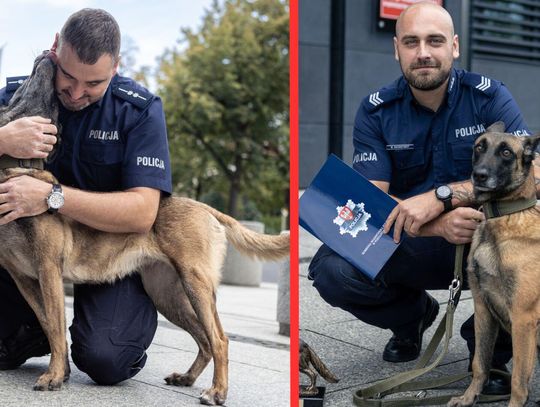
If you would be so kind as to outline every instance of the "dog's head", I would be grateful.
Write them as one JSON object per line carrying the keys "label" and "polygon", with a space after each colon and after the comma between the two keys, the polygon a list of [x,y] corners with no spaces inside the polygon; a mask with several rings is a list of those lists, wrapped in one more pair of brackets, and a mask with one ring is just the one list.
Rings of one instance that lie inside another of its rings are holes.
{"label": "dog's head", "polygon": [[473,153],[473,164],[472,181],[475,198],[480,203],[495,199],[503,199],[521,188],[529,177],[532,170],[532,162],[535,157],[535,151],[540,141],[540,135],[525,137],[519,137],[505,131],[504,123],[496,122],[487,129],[475,142]]}

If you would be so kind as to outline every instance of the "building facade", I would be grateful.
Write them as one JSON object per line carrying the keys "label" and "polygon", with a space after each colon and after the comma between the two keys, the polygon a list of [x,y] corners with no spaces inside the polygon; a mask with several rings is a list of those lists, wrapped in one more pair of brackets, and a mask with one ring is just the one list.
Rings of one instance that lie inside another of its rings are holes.
{"label": "building facade", "polygon": [[[300,188],[306,187],[331,152],[352,164],[352,132],[356,110],[363,98],[396,79],[401,73],[398,62],[394,60],[393,35],[394,21],[381,18],[380,11],[381,0],[299,0],[299,70],[300,104],[299,110]],[[443,5],[453,17],[456,32],[460,39],[460,58],[453,65],[502,81],[507,86],[519,105],[529,127],[533,132],[540,132],[540,0],[446,0]]]}

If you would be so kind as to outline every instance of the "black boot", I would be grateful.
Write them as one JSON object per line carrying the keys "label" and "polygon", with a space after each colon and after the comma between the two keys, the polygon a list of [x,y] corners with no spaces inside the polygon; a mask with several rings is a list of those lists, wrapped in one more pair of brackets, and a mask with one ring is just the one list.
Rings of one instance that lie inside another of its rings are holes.
{"label": "black boot", "polygon": [[0,370],[10,370],[15,369],[24,363],[28,359],[32,357],[37,357],[46,355],[51,352],[48,340],[40,326],[34,326],[22,325],[16,332],[9,337],[0,341]]}
{"label": "black boot", "polygon": [[385,347],[383,354],[383,360],[394,363],[405,362],[415,360],[419,356],[422,346],[423,333],[432,325],[439,311],[439,305],[433,297],[427,294],[427,302],[426,311],[422,319],[413,326],[405,330],[401,331],[399,335],[395,333],[391,338]]}

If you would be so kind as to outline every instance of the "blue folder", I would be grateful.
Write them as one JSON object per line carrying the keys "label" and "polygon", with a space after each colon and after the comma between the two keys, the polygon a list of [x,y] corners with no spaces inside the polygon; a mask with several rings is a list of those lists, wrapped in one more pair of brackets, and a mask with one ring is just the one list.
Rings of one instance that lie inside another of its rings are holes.
{"label": "blue folder", "polygon": [[300,198],[299,203],[300,225],[373,280],[398,246],[392,239],[392,230],[388,235],[383,233],[383,224],[397,202],[348,165],[335,156],[331,155]]}

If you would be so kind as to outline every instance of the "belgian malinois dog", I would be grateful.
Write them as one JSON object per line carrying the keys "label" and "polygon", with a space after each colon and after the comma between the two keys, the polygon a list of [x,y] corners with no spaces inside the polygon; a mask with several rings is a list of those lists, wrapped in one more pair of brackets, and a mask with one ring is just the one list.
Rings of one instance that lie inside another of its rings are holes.
{"label": "belgian malinois dog", "polygon": [[[216,291],[228,241],[244,254],[264,259],[279,259],[289,254],[289,235],[270,236],[253,232],[244,227],[234,219],[202,203],[186,198],[169,197],[162,198],[154,226],[148,234],[115,234],[98,231],[59,214],[47,214],[19,219],[0,227],[0,265],[10,273],[20,291],[38,317],[51,346],[51,357],[47,372],[40,376],[34,386],[35,390],[58,390],[70,374],[66,341],[63,279],[78,283],[93,283],[112,282],[132,273],[139,272],[145,288],[158,310],[170,321],[190,333],[198,345],[200,351],[186,374],[173,373],[165,379],[168,384],[191,386],[212,358],[214,362],[213,386],[203,392],[200,399],[202,404],[224,404],[228,388],[228,340],[222,328],[216,309]],[[8,106],[0,110],[0,126],[23,116],[38,115],[50,118],[56,123],[58,108],[54,87],[55,64],[44,54],[37,58],[31,75],[17,91]],[[55,179],[48,171],[19,168],[0,170],[0,183],[18,175],[26,174],[52,183]]]}
{"label": "belgian malinois dog", "polygon": [[504,123],[497,122],[476,140],[474,147],[472,180],[474,196],[479,204],[496,201],[502,203],[532,201],[532,206],[514,213],[484,220],[475,231],[468,260],[468,279],[474,302],[475,320],[476,350],[472,364],[473,380],[463,396],[454,398],[447,405],[453,407],[474,405],[488,377],[496,337],[500,326],[511,334],[513,346],[513,364],[510,407],[523,406],[527,401],[529,383],[534,371],[540,339],[539,325],[540,319],[540,208],[534,205],[536,186],[533,170],[533,163],[540,136],[520,137],[505,133]]}

